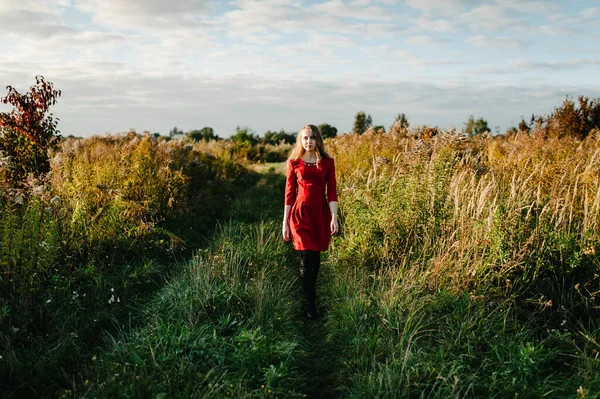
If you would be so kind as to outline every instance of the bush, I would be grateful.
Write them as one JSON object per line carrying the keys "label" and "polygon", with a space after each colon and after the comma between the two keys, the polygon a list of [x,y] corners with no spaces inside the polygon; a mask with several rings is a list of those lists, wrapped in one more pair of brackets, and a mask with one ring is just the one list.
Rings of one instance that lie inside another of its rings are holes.
{"label": "bush", "polygon": [[56,144],[59,133],[57,129],[57,122],[52,118],[52,114],[46,115],[48,108],[56,103],[56,99],[61,95],[61,91],[53,89],[53,84],[47,81],[41,76],[36,76],[36,85],[31,87],[29,92],[25,94],[20,93],[14,88],[8,85],[8,94],[0,100],[5,104],[12,104],[15,108],[9,113],[0,113],[0,159],[4,159],[4,168],[0,166],[1,172],[0,177],[10,184],[20,183],[30,172],[36,176],[49,171],[48,152]]}

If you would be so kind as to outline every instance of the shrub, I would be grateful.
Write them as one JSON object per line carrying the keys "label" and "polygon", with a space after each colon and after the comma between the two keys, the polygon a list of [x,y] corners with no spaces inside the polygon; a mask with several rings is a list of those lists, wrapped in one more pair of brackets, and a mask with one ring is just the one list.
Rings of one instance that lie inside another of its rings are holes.
{"label": "shrub", "polygon": [[11,164],[4,168],[3,178],[11,184],[15,184],[23,180],[29,172],[37,176],[49,170],[48,157],[48,151],[56,144],[59,133],[57,129],[57,122],[52,118],[52,114],[46,115],[48,108],[56,103],[56,99],[61,95],[61,91],[53,89],[53,84],[47,81],[41,76],[36,76],[36,85],[31,87],[29,92],[25,94],[19,93],[15,88],[8,86],[8,95],[2,98],[2,103],[14,105],[14,109],[9,113],[0,113],[0,158],[10,158]]}

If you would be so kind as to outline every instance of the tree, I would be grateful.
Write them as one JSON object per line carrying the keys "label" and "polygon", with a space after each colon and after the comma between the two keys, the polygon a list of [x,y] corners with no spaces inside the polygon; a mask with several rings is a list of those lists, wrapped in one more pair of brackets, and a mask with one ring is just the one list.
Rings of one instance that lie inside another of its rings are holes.
{"label": "tree", "polygon": [[236,133],[231,137],[231,141],[239,145],[252,146],[256,145],[259,141],[259,138],[255,135],[253,131],[247,127],[240,128],[242,127],[236,126]]}
{"label": "tree", "polygon": [[277,145],[282,141],[287,144],[293,144],[296,140],[295,134],[291,133],[286,133],[282,128],[279,132],[273,131],[267,131],[264,135],[262,141],[265,144]]}
{"label": "tree", "polygon": [[45,115],[50,106],[55,104],[57,99],[61,94],[61,90],[55,90],[52,83],[45,80],[43,76],[36,76],[36,84],[30,87],[30,92],[21,95],[14,87],[7,86],[8,92],[7,96],[0,99],[5,104],[11,104],[15,108],[10,112],[0,113],[0,153],[15,160],[15,164],[6,171],[7,180],[12,183],[20,181],[30,173],[37,176],[49,170],[48,150],[55,146],[58,141],[60,133],[57,129],[57,120],[52,119],[53,114]]}
{"label": "tree", "polygon": [[181,135],[185,133],[184,132],[176,127],[175,127],[169,131],[169,137],[173,138],[173,137],[177,135]]}
{"label": "tree", "polygon": [[216,135],[214,134],[214,130],[210,127],[205,127],[199,130],[197,129],[190,131],[186,134],[188,138],[189,138],[195,141],[200,141],[202,140],[207,142],[211,140],[219,140],[220,138]]}
{"label": "tree", "polygon": [[589,98],[579,95],[577,104],[567,96],[562,105],[554,110],[554,111],[548,118],[547,123],[550,134],[556,137],[561,137],[566,136],[584,139],[589,135],[592,130],[600,128],[600,98],[589,100]]}
{"label": "tree", "polygon": [[518,131],[527,132],[529,133],[530,132],[530,128],[528,124],[524,119],[523,116],[522,116],[518,126]]}
{"label": "tree", "polygon": [[471,137],[491,131],[488,126],[488,122],[482,118],[475,120],[472,114],[469,119],[465,125],[465,132]]}
{"label": "tree", "polygon": [[370,115],[366,115],[365,112],[361,111],[356,114],[354,123],[353,130],[354,133],[363,134],[372,124],[372,119]]}
{"label": "tree", "polygon": [[323,139],[328,138],[332,138],[337,136],[337,128],[334,127],[328,124],[325,123],[317,126],[322,135]]}
{"label": "tree", "polygon": [[394,122],[390,128],[390,131],[396,129],[403,129],[407,130],[409,128],[409,124],[408,119],[405,113],[399,113],[396,117]]}

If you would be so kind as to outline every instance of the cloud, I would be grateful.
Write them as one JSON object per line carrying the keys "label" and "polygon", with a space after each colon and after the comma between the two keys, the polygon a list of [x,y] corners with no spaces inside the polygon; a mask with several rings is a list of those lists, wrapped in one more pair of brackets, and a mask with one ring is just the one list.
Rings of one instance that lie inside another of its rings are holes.
{"label": "cloud", "polygon": [[4,36],[21,37],[25,37],[37,39],[42,39],[54,36],[74,33],[73,29],[65,25],[61,20],[57,11],[45,8],[32,6],[29,9],[23,8],[31,4],[7,3],[2,3],[0,10],[0,33]]}
{"label": "cloud", "polygon": [[217,25],[229,27],[228,32],[229,37],[244,39],[248,35],[268,35],[274,32],[286,34],[305,33],[321,33],[326,32],[340,35],[357,34],[370,39],[382,36],[392,37],[406,28],[395,21],[402,18],[401,14],[393,16],[383,7],[370,6],[365,1],[346,3],[336,0],[308,6],[303,6],[295,1],[267,1],[237,0],[232,3],[236,8],[230,11],[225,12],[222,17],[217,18]]}
{"label": "cloud", "polygon": [[600,8],[596,7],[590,7],[592,8],[587,8],[583,10],[579,13],[579,17],[581,18],[588,19],[593,19],[597,18],[600,14]]}
{"label": "cloud", "polygon": [[345,36],[339,35],[327,35],[315,33],[310,33],[309,38],[310,42],[316,45],[325,46],[333,46],[347,48],[355,47],[357,45],[355,41]]}
{"label": "cloud", "polygon": [[482,5],[474,8],[465,13],[461,14],[458,19],[464,26],[468,26],[470,30],[479,31],[492,31],[521,30],[529,26],[529,21],[523,17],[523,13],[517,9],[513,9],[508,7],[492,5]]}
{"label": "cloud", "polygon": [[181,28],[198,27],[210,28],[214,26],[205,22],[202,17],[206,17],[213,8],[213,2],[201,0],[180,0],[174,1],[152,0],[74,0],[75,8],[82,12],[89,13],[95,23],[118,30],[133,29],[146,31],[165,30],[163,29],[174,30]]}
{"label": "cloud", "polygon": [[411,22],[415,23],[421,29],[426,31],[445,32],[449,32],[455,30],[456,26],[455,23],[449,20],[445,20],[439,19],[435,20],[423,17],[411,20]]}
{"label": "cloud", "polygon": [[525,45],[525,41],[520,39],[511,38],[503,37],[490,37],[479,35],[477,36],[472,36],[465,39],[465,42],[477,47],[494,48],[520,48]]}
{"label": "cloud", "polygon": [[600,59],[574,59],[563,61],[543,62],[519,59],[519,60],[510,61],[509,66],[514,69],[520,71],[546,70],[549,71],[563,71],[584,68],[597,65],[600,65]]}
{"label": "cloud", "polygon": [[421,0],[406,0],[406,3],[409,7],[417,9],[428,12],[436,11],[439,12],[448,12],[466,8],[479,4],[486,0],[429,0],[425,1]]}
{"label": "cloud", "polygon": [[332,0],[328,2],[316,4],[311,7],[315,12],[325,12],[337,17],[346,18],[351,18],[363,20],[372,20],[387,21],[392,19],[392,15],[384,8],[373,6],[372,7],[368,6],[368,2],[361,2],[355,1],[351,3],[345,3],[340,0]]}
{"label": "cloud", "polygon": [[443,46],[448,45],[449,41],[444,39],[436,38],[428,36],[413,36],[404,40],[406,44],[414,45],[433,46]]}

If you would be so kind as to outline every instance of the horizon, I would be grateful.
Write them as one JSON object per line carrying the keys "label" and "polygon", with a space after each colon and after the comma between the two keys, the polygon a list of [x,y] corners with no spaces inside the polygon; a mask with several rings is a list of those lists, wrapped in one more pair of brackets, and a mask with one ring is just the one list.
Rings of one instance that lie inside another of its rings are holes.
{"label": "horizon", "polygon": [[[416,0],[342,1],[236,0],[231,2],[186,0],[175,3],[145,2],[138,0],[25,0],[18,3],[0,0],[0,48],[5,56],[0,63],[0,86],[11,85],[24,94],[35,82],[35,75],[41,75],[63,94],[50,110],[59,121],[61,136],[84,136],[147,131],[167,136],[174,126],[185,132],[211,126],[218,137],[227,138],[234,134],[236,126],[247,127],[261,137],[267,130],[297,132],[303,125],[329,123],[341,133],[350,133],[357,111],[372,115],[373,125],[383,125],[387,130],[398,113],[406,113],[411,127],[423,125],[462,129],[470,116],[487,120],[490,131],[502,133],[533,114],[547,116],[568,97],[600,98],[598,26],[595,22],[600,15],[597,1],[581,0],[569,2],[458,0],[421,2]],[[0,104],[0,111],[11,110],[8,105]]]}

